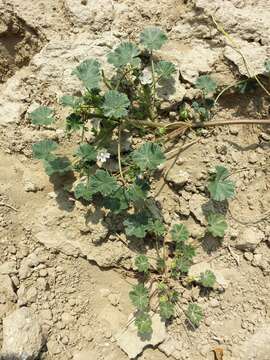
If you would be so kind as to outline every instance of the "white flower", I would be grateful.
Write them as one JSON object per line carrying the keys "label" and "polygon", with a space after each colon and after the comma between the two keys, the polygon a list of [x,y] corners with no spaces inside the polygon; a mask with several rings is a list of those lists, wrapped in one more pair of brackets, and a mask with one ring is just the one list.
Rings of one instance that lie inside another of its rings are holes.
{"label": "white flower", "polygon": [[145,68],[142,72],[142,74],[139,79],[140,79],[141,84],[143,85],[152,84],[153,79],[152,78],[152,74],[149,68]]}
{"label": "white flower", "polygon": [[110,153],[105,149],[101,149],[99,150],[98,151],[97,158],[97,162],[101,164],[105,163],[110,157]]}

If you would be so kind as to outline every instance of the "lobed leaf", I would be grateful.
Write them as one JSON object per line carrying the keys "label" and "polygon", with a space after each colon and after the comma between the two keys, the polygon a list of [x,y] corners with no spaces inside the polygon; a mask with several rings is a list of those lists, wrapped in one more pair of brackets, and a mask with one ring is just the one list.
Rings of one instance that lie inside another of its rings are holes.
{"label": "lobed leaf", "polygon": [[214,273],[212,271],[208,270],[204,271],[206,272],[200,274],[199,282],[203,287],[208,288],[213,288],[216,281],[216,277]]}
{"label": "lobed leaf", "polygon": [[92,161],[96,161],[97,156],[97,152],[95,148],[93,146],[86,143],[85,144],[81,144],[77,149],[75,153],[81,160],[90,162]]}
{"label": "lobed leaf", "polygon": [[174,316],[175,309],[174,304],[168,301],[161,301],[159,304],[159,309],[160,315],[163,320],[168,320],[172,317]]}
{"label": "lobed leaf", "polygon": [[152,320],[148,312],[140,312],[136,317],[135,321],[135,325],[136,325],[138,330],[138,334],[143,337],[147,337],[151,335],[153,331],[152,328]]}
{"label": "lobed leaf", "polygon": [[165,161],[165,156],[161,148],[158,144],[150,142],[145,142],[139,149],[135,150],[132,154],[132,158],[134,162],[142,171],[146,170],[150,170],[150,171],[154,170],[161,164]]}
{"label": "lobed leaf", "polygon": [[103,198],[103,206],[112,211],[113,213],[118,214],[129,207],[129,203],[127,198],[125,194],[125,192],[123,188],[119,187],[119,188],[108,196]]}
{"label": "lobed leaf", "polygon": [[96,193],[100,193],[105,196],[106,196],[110,195],[118,189],[118,185],[116,179],[112,176],[106,171],[101,169],[96,171],[95,175],[91,176],[90,182],[91,186],[91,189],[94,195]]}
{"label": "lobed leaf", "polygon": [[45,160],[44,163],[45,170],[48,176],[52,176],[52,175],[57,173],[61,175],[62,175],[72,170],[72,167],[70,162],[67,158],[63,157],[57,157],[49,160]]}
{"label": "lobed leaf", "polygon": [[210,180],[208,184],[208,189],[210,193],[212,199],[216,201],[223,201],[230,198],[234,196],[235,186],[234,182],[226,178],[230,175],[228,171],[225,167],[221,166],[216,166],[215,175],[211,176]]}
{"label": "lobed leaf", "polygon": [[48,107],[44,106],[41,106],[29,114],[32,124],[37,125],[48,125],[52,124],[55,120],[53,114],[54,116],[54,111]]}
{"label": "lobed leaf", "polygon": [[192,304],[189,304],[187,312],[187,317],[194,326],[198,327],[203,317],[203,312],[201,308],[201,307],[194,303],[190,303]]}
{"label": "lobed leaf", "polygon": [[214,94],[218,86],[216,82],[208,75],[203,75],[199,77],[198,78],[196,82],[196,87],[201,90],[206,94]]}
{"label": "lobed leaf", "polygon": [[93,89],[99,89],[100,87],[101,76],[100,67],[100,63],[95,59],[88,59],[84,61],[73,70],[72,75],[76,75],[82,82],[86,88],[90,90]]}
{"label": "lobed leaf", "polygon": [[84,125],[84,123],[80,115],[78,115],[74,113],[71,113],[66,119],[66,130],[69,132],[77,131],[82,129]]}
{"label": "lobed leaf", "polygon": [[171,232],[172,240],[177,243],[183,243],[187,241],[189,237],[189,233],[186,226],[182,224],[175,224],[172,229]]}
{"label": "lobed leaf", "polygon": [[148,227],[148,231],[151,233],[153,233],[157,236],[160,237],[164,235],[166,229],[165,228],[165,227],[160,220],[151,220],[149,223]]}
{"label": "lobed leaf", "polygon": [[141,283],[138,284],[134,286],[132,291],[130,291],[129,296],[133,305],[139,310],[141,311],[145,311],[148,309],[149,303],[149,292],[147,288]]}
{"label": "lobed leaf", "polygon": [[174,64],[170,62],[166,61],[159,61],[155,66],[155,71],[161,79],[170,79],[175,72],[176,74],[176,68]]}
{"label": "lobed leaf", "polygon": [[121,93],[116,90],[110,90],[105,93],[105,97],[104,102],[102,107],[104,112],[104,115],[107,117],[117,119],[127,116],[128,112],[128,108],[130,104],[130,102],[126,94]]}
{"label": "lobed leaf", "polygon": [[125,227],[125,231],[128,236],[134,236],[138,238],[144,238],[146,235],[148,229],[149,221],[148,215],[146,213],[142,212],[142,213],[135,214],[128,216],[128,217],[123,223]]}
{"label": "lobed leaf", "polygon": [[36,159],[39,159],[46,160],[51,156],[51,152],[57,149],[58,145],[57,143],[51,140],[46,139],[32,145],[33,154]]}
{"label": "lobed leaf", "polygon": [[135,266],[137,267],[138,271],[146,274],[147,273],[148,273],[150,266],[147,256],[143,255],[138,255],[135,259]]}
{"label": "lobed leaf", "polygon": [[149,50],[151,51],[155,50],[159,50],[162,46],[167,40],[167,36],[163,31],[156,27],[147,27],[140,35],[140,40],[144,47]]}
{"label": "lobed leaf", "polygon": [[143,200],[146,199],[148,191],[150,190],[150,187],[148,183],[144,180],[136,179],[134,183],[126,190],[126,196],[129,201],[134,202],[138,202]]}
{"label": "lobed leaf", "polygon": [[65,107],[70,107],[74,108],[79,105],[83,102],[83,99],[80,97],[68,95],[65,95],[61,97],[59,101],[60,105],[61,105]]}
{"label": "lobed leaf", "polygon": [[214,236],[223,238],[228,227],[228,225],[226,221],[224,216],[222,214],[214,213],[210,213],[207,217],[208,225],[207,230]]}
{"label": "lobed leaf", "polygon": [[140,52],[139,48],[132,43],[128,42],[124,42],[119,45],[114,51],[108,54],[108,62],[113,65],[117,68],[120,68],[126,65],[131,65],[135,67],[139,67],[141,62],[139,58]]}
{"label": "lobed leaf", "polygon": [[90,201],[92,199],[93,193],[89,184],[86,184],[81,183],[77,184],[74,190],[74,194],[76,199],[81,199],[79,198],[86,200],[86,201]]}

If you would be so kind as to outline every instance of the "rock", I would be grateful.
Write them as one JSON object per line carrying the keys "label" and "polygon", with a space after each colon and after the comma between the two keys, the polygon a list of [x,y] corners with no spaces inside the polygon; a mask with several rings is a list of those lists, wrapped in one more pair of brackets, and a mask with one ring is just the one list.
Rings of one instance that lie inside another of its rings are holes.
{"label": "rock", "polygon": [[[254,2],[255,1],[245,1],[245,6],[239,6],[240,1],[222,0],[196,0],[196,6],[199,10],[203,10],[205,15],[215,14],[215,19],[223,26],[225,30],[229,31],[230,35],[233,35],[238,43],[238,39],[243,39],[255,44],[259,47],[262,45],[270,45],[270,29],[269,22],[270,10],[267,1],[263,0]],[[212,23],[212,22],[209,18],[209,22]]]}
{"label": "rock", "polygon": [[107,25],[108,22],[113,20],[114,14],[114,8],[113,1],[109,0],[98,0],[100,1],[92,0],[65,0],[65,5],[68,12],[73,20],[74,23],[80,25],[91,25],[92,29],[93,25],[96,30],[100,29],[104,31],[105,29],[109,29]]}
{"label": "rock", "polygon": [[253,259],[253,254],[250,252],[245,252],[244,254],[244,258],[249,261],[252,261]]}
{"label": "rock", "polygon": [[[161,351],[168,357],[172,356],[174,359],[179,360],[182,358],[180,350],[181,348],[181,344],[179,344],[179,341],[168,335],[164,342],[159,345],[159,350]],[[180,349],[179,348],[180,346]]]}
{"label": "rock", "polygon": [[248,227],[250,228],[245,228],[239,235],[239,236],[236,241],[235,247],[240,250],[247,251],[254,251],[255,249],[264,238],[264,233],[258,229],[254,227]]}
{"label": "rock", "polygon": [[17,298],[17,296],[14,291],[12,282],[9,276],[7,275],[0,275],[0,285],[1,283],[0,290],[0,303],[3,304],[7,302],[16,302]]}
{"label": "rock", "polygon": [[194,216],[202,225],[206,225],[207,224],[205,216],[203,210],[203,205],[205,205],[207,203],[208,199],[203,196],[199,194],[193,194],[189,201],[189,207],[191,212]]}
{"label": "rock", "polygon": [[32,253],[22,260],[21,265],[19,269],[19,275],[20,279],[25,279],[31,275],[32,271],[32,269],[40,264],[40,260],[35,253]]}
{"label": "rock", "polygon": [[0,274],[9,275],[18,273],[17,272],[16,265],[16,261],[9,261],[7,262],[6,262],[0,265]]}
{"label": "rock", "polygon": [[139,337],[137,333],[137,328],[133,322],[125,331],[121,330],[116,336],[118,346],[128,355],[130,359],[134,359],[142,352],[145,347],[153,346],[154,347],[158,345],[164,341],[166,337],[166,330],[165,323],[161,321],[159,315],[155,314],[152,318],[152,324],[153,332],[150,340],[143,340]]}
{"label": "rock", "polygon": [[99,266],[104,267],[110,267],[115,265],[132,257],[132,252],[121,242],[112,241],[108,241],[99,246],[97,246],[91,243],[88,238],[84,238],[78,237],[74,238],[70,235],[62,231],[52,231],[44,230],[36,234],[37,240],[41,243],[47,248],[56,250],[61,252],[67,255],[77,257],[79,256],[86,257],[88,260],[96,262]]}
{"label": "rock", "polygon": [[[83,89],[81,82],[71,73],[79,63],[89,58],[97,58],[101,63],[106,74],[111,72],[112,66],[107,63],[107,54],[113,47],[119,43],[119,40],[112,36],[111,33],[106,33],[101,37],[97,39],[92,39],[88,32],[65,39],[61,40],[58,39],[50,41],[41,51],[41,52],[33,57],[31,64],[38,72],[37,76],[39,81],[45,81],[50,89],[59,96],[66,94],[73,94],[74,89]],[[71,4],[74,0],[69,0]]]}
{"label": "rock", "polygon": [[191,266],[189,269],[188,276],[195,279],[199,279],[201,273],[206,272],[204,271],[209,270],[213,272],[216,278],[216,283],[215,287],[220,287],[224,289],[228,288],[229,283],[228,281],[223,274],[223,271],[221,270],[214,269],[209,263],[205,262],[201,262]]}
{"label": "rock", "polygon": [[[268,57],[268,55],[270,48],[265,46],[258,46],[258,44],[250,43],[246,41],[238,41],[238,45],[240,46],[240,50],[245,57],[246,58],[251,76],[262,74],[265,72],[265,61]],[[249,76],[249,74],[244,63],[242,56],[230,46],[225,47],[224,55],[227,59],[231,61],[237,66],[239,71],[241,75]]]}
{"label": "rock", "polygon": [[86,349],[75,353],[74,352],[73,359],[74,360],[85,360],[98,359],[98,355],[95,350]]}
{"label": "rock", "polygon": [[71,314],[64,312],[61,317],[63,323],[66,324],[70,324],[74,322],[74,318]]}
{"label": "rock", "polygon": [[266,323],[261,326],[255,330],[254,334],[250,335],[244,343],[240,345],[236,345],[233,351],[235,359],[244,360],[269,360],[270,348],[270,323]]}
{"label": "rock", "polygon": [[13,355],[19,358],[27,360],[33,359],[37,358],[44,344],[45,339],[42,334],[40,325],[36,317],[32,314],[31,310],[25,307],[22,307],[9,315],[3,319],[3,338],[2,355]]}
{"label": "rock", "polygon": [[116,306],[120,303],[119,302],[120,298],[118,294],[116,294],[112,293],[108,295],[108,300],[110,301],[111,305]]}
{"label": "rock", "polygon": [[32,286],[27,290],[26,294],[26,298],[28,303],[32,303],[36,301],[38,293],[36,287]]}
{"label": "rock", "polygon": [[176,41],[168,41],[157,54],[164,60],[171,61],[177,65],[177,67],[180,71],[181,77],[194,85],[200,73],[205,73],[210,72],[213,64],[215,63],[219,56],[219,53],[215,50],[211,49],[206,43],[198,42],[187,45],[180,44]]}
{"label": "rock", "polygon": [[186,184],[189,180],[190,176],[188,172],[182,170],[174,166],[167,174],[166,176],[166,180],[178,186],[182,186]]}

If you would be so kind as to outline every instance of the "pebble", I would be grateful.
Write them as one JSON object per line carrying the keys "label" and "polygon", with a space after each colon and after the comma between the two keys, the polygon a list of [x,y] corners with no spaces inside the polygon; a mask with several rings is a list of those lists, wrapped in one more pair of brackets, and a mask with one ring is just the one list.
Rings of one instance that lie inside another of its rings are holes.
{"label": "pebble", "polygon": [[108,297],[108,299],[113,306],[117,306],[119,303],[119,295],[115,294],[111,293],[113,294],[109,294]]}
{"label": "pebble", "polygon": [[270,134],[268,134],[264,132],[263,131],[260,135],[262,139],[266,141],[270,141]]}
{"label": "pebble", "polygon": [[41,277],[45,277],[49,274],[48,273],[46,269],[41,269],[39,272],[39,276]]}

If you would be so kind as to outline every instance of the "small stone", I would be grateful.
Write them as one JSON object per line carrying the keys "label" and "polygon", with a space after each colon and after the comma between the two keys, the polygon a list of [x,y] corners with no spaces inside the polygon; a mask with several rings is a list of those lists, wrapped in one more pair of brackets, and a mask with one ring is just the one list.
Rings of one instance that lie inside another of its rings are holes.
{"label": "small stone", "polygon": [[27,302],[28,302],[32,303],[36,301],[37,297],[37,289],[33,286],[31,287],[27,290],[26,296]]}
{"label": "small stone", "polygon": [[41,277],[45,277],[49,274],[48,273],[46,269],[41,269],[39,272],[39,276]]}
{"label": "small stone", "polygon": [[69,341],[69,340],[68,336],[64,335],[61,339],[61,340],[64,345],[68,345]]}
{"label": "small stone", "polygon": [[246,228],[241,232],[240,233],[238,238],[236,241],[235,247],[240,250],[254,251],[255,249],[264,238],[264,233],[258,229],[254,227],[248,227],[250,228]]}
{"label": "small stone", "polygon": [[245,252],[244,254],[244,258],[249,261],[252,261],[253,259],[253,254],[249,252]]}
{"label": "small stone", "polygon": [[74,322],[74,318],[71,314],[67,313],[63,313],[61,317],[62,318],[62,322],[66,324],[70,324],[70,323]]}
{"label": "small stone", "polygon": [[113,306],[117,306],[119,303],[119,295],[111,293],[111,294],[108,295],[108,299]]}
{"label": "small stone", "polygon": [[253,152],[249,155],[248,160],[250,164],[254,164],[258,161],[258,157],[256,153]]}
{"label": "small stone", "polygon": [[52,313],[50,309],[44,309],[40,311],[40,317],[45,320],[52,320]]}
{"label": "small stone", "polygon": [[157,346],[165,340],[166,336],[166,330],[165,323],[161,321],[160,316],[156,314],[152,316],[152,326],[153,332],[151,338],[143,341],[137,334],[137,328],[133,322],[125,331],[122,330],[116,335],[117,343],[122,350],[132,359],[137,357],[141,353],[145,347],[152,346]]}
{"label": "small stone", "polygon": [[208,199],[203,196],[199,194],[193,194],[189,201],[189,207],[191,212],[199,222],[203,225],[205,225],[206,224],[206,220],[205,215],[203,211],[203,205],[207,203]]}
{"label": "small stone", "polygon": [[255,254],[253,258],[252,265],[256,267],[260,267],[263,259],[263,255],[259,253],[257,254]]}
{"label": "small stone", "polygon": [[16,265],[16,261],[10,261],[6,262],[0,265],[0,274],[8,275],[12,274],[16,274],[17,272]]}
{"label": "small stone", "polygon": [[189,181],[190,177],[189,173],[180,169],[176,167],[174,167],[167,173],[166,178],[166,180],[178,186],[183,186]]}
{"label": "small stone", "polygon": [[16,354],[17,358],[27,360],[36,359],[38,356],[44,344],[45,339],[43,337],[40,325],[36,317],[32,314],[31,310],[25,307],[22,307],[9,315],[3,319],[3,337],[2,354],[7,356],[11,354]]}
{"label": "small stone", "polygon": [[239,126],[235,126],[231,125],[229,126],[229,130],[231,134],[236,136],[237,134],[238,136],[239,130]]}
{"label": "small stone", "polygon": [[216,299],[211,299],[210,304],[210,306],[214,308],[219,307],[220,304],[218,300]]}
{"label": "small stone", "polygon": [[0,290],[0,303],[4,304],[3,303],[11,301],[12,302],[16,302],[17,298],[17,296],[14,291],[12,282],[9,276],[7,275],[0,275],[0,285],[1,283]]}

